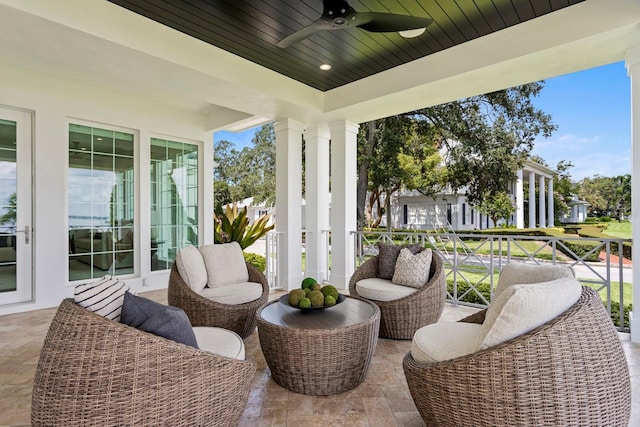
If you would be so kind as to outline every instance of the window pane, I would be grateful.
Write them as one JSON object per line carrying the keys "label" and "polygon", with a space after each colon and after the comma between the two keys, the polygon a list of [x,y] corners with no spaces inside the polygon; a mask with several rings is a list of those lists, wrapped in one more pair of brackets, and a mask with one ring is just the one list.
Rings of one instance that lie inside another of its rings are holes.
{"label": "window pane", "polygon": [[134,203],[134,159],[117,154],[131,155],[134,151],[134,135],[107,129],[69,124],[69,168],[68,172],[69,216],[69,277],[71,281],[101,277],[106,274],[121,275],[133,273],[134,245],[133,233]]}
{"label": "window pane", "polygon": [[151,197],[151,271],[161,270],[170,268],[179,249],[185,246],[198,244],[198,220],[197,215],[198,193],[198,145],[152,138],[151,143],[150,185]]}

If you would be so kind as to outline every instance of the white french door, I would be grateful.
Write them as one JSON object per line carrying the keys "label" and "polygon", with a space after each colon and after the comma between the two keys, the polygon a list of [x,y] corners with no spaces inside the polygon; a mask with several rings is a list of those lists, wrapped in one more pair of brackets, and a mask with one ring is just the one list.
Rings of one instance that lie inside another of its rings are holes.
{"label": "white french door", "polygon": [[29,301],[33,298],[32,273],[32,170],[31,159],[32,137],[32,117],[30,113],[0,107],[0,305]]}

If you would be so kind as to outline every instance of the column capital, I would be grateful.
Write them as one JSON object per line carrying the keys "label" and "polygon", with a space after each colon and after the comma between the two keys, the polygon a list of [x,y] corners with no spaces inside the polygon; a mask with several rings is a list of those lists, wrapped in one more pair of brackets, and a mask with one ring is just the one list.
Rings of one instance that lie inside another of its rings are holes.
{"label": "column capital", "polygon": [[626,66],[628,76],[631,76],[632,71],[631,68],[640,65],[640,46],[634,47],[627,50],[625,54],[625,68]]}
{"label": "column capital", "polygon": [[352,122],[344,120],[339,120],[341,121],[336,121],[329,123],[329,127],[332,133],[340,131],[344,131],[346,133],[357,133],[359,128],[359,124]]}
{"label": "column capital", "polygon": [[324,126],[316,126],[314,127],[310,127],[304,130],[303,134],[306,138],[311,139],[315,138],[322,139],[330,139],[330,131],[328,127]]}
{"label": "column capital", "polygon": [[301,133],[304,131],[305,125],[304,123],[291,119],[287,118],[274,122],[274,132],[281,132],[290,129]]}

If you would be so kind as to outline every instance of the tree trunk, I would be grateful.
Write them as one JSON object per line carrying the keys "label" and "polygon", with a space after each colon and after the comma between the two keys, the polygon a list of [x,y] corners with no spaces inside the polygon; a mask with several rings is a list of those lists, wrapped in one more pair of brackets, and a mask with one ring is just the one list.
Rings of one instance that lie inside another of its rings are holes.
{"label": "tree trunk", "polygon": [[375,135],[376,123],[375,120],[367,123],[367,141],[366,145],[361,152],[363,156],[360,160],[360,164],[358,172],[357,191],[357,219],[358,227],[361,231],[367,224],[367,218],[365,214],[366,197],[368,186],[368,170],[373,154],[375,143]]}

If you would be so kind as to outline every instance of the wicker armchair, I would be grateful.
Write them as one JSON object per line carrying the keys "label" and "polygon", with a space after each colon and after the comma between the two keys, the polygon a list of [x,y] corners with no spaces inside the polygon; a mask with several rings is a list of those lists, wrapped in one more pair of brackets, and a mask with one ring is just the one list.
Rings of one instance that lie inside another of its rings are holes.
{"label": "wicker armchair", "polygon": [[256,326],[256,312],[259,307],[267,302],[269,293],[269,286],[266,277],[257,269],[252,264],[246,263],[249,275],[249,281],[262,284],[263,290],[261,297],[256,300],[241,304],[233,305],[219,303],[208,299],[194,292],[185,282],[178,271],[175,262],[171,270],[168,288],[168,304],[185,310],[193,326],[208,326],[224,328],[235,332],[244,339],[254,331]]}
{"label": "wicker armchair", "polygon": [[[563,426],[628,426],[631,407],[630,379],[627,363],[617,333],[596,292],[584,286],[580,299],[566,312],[530,332],[494,347],[451,360],[427,364],[416,362],[409,352],[402,363],[413,400],[427,425],[448,426],[532,426],[536,425]],[[478,321],[483,316],[475,316]]]}
{"label": "wicker armchair", "polygon": [[51,324],[40,355],[33,388],[31,420],[33,426],[156,426],[160,425],[183,426],[226,426],[238,424],[246,405],[256,366],[253,361],[227,358],[180,344],[104,318],[75,304],[73,299],[65,299],[61,304]]}
{"label": "wicker armchair", "polygon": [[[446,281],[442,258],[434,252],[430,270],[429,281],[416,292],[406,297],[390,301],[372,301],[380,308],[381,316],[379,336],[383,338],[400,339],[411,339],[416,330],[423,326],[436,322],[440,317],[443,311],[446,298]],[[356,283],[362,279],[375,278],[378,270],[378,256],[374,256],[357,268],[349,282],[349,291],[352,296],[361,297],[356,290]]]}

